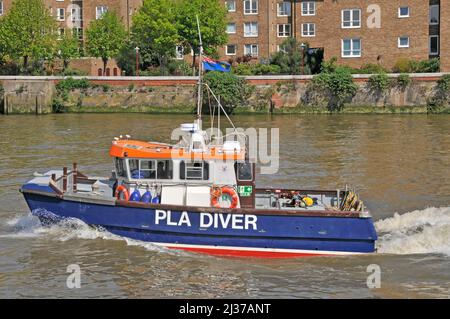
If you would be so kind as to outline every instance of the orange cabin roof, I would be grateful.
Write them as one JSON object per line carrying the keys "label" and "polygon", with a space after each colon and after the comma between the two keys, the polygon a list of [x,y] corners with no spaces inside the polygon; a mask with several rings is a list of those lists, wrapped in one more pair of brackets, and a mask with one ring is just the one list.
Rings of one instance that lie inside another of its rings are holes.
{"label": "orange cabin roof", "polygon": [[110,157],[129,158],[165,159],[217,160],[245,160],[245,152],[244,150],[234,153],[223,153],[220,147],[211,147],[206,151],[202,153],[196,152],[190,152],[182,148],[176,147],[166,144],[133,140],[120,140],[116,141],[113,141],[110,150]]}

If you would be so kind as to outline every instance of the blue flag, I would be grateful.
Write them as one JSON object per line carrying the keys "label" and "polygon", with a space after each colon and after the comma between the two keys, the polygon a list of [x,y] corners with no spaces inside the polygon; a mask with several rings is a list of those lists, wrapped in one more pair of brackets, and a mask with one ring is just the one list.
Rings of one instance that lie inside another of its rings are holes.
{"label": "blue flag", "polygon": [[204,70],[212,71],[225,72],[230,72],[231,70],[231,66],[229,63],[221,61],[216,61],[211,59],[207,57],[203,57],[203,66]]}

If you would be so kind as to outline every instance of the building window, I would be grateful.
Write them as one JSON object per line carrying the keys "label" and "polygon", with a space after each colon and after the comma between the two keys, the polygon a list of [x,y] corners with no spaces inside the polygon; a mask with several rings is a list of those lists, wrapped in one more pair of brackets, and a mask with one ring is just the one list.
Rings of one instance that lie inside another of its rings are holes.
{"label": "building window", "polygon": [[244,37],[257,37],[258,35],[258,23],[256,22],[247,22],[249,23],[244,23]]}
{"label": "building window", "polygon": [[409,48],[410,44],[410,38],[407,36],[403,36],[398,38],[398,47],[401,48]]}
{"label": "building window", "polygon": [[82,21],[82,11],[80,7],[73,7],[71,11],[72,18],[72,22],[78,22]]}
{"label": "building window", "polygon": [[196,162],[186,163],[185,161],[181,161],[180,164],[180,179],[183,180],[209,180],[209,163],[207,162]]}
{"label": "building window", "polygon": [[65,29],[63,28],[58,28],[58,40],[61,40],[63,37],[65,33]]}
{"label": "building window", "polygon": [[432,55],[439,55],[439,36],[435,35],[431,36],[430,35],[429,42],[429,54]]}
{"label": "building window", "polygon": [[97,20],[102,18],[103,15],[107,12],[108,8],[107,6],[97,6],[96,9],[96,18]]}
{"label": "building window", "polygon": [[256,44],[248,44],[244,46],[244,55],[248,55],[254,57],[258,57],[258,45]]}
{"label": "building window", "polygon": [[342,10],[342,28],[360,28],[361,26],[361,10],[359,9],[344,9],[346,10]]}
{"label": "building window", "polygon": [[57,20],[60,21],[64,21],[65,19],[65,9],[63,8],[57,8]]}
{"label": "building window", "polygon": [[291,25],[289,24],[279,24],[278,27],[278,32],[277,36],[280,37],[290,37],[291,35]]}
{"label": "building window", "polygon": [[228,23],[226,32],[230,34],[235,34],[236,32],[236,23]]}
{"label": "building window", "polygon": [[246,15],[253,14],[257,14],[258,12],[258,0],[244,0],[244,14]]}
{"label": "building window", "polygon": [[406,18],[410,16],[410,14],[409,7],[399,7],[399,11],[398,16],[400,18]]}
{"label": "building window", "polygon": [[235,44],[231,44],[226,46],[226,55],[236,55],[237,47]]}
{"label": "building window", "polygon": [[291,16],[291,3],[289,2],[284,1],[277,4],[277,15],[280,16]]}
{"label": "building window", "polygon": [[3,15],[3,2],[4,1],[0,0],[0,15]]}
{"label": "building window", "polygon": [[73,28],[73,33],[77,36],[79,40],[83,40],[83,29],[81,28]]}
{"label": "building window", "polygon": [[184,47],[180,45],[176,46],[176,59],[179,60],[183,60],[184,58]]}
{"label": "building window", "polygon": [[236,1],[226,1],[225,3],[226,5],[226,9],[227,7],[228,12],[236,12]]}
{"label": "building window", "polygon": [[277,52],[281,52],[287,54],[287,51],[285,46],[283,45],[277,45]]}
{"label": "building window", "polygon": [[306,24],[302,24],[302,36],[305,37],[314,37],[315,35],[315,24],[313,23],[304,23]]}
{"label": "building window", "polygon": [[430,8],[430,25],[438,25],[439,23],[440,18],[439,5],[431,5]]}
{"label": "building window", "polygon": [[342,42],[342,57],[346,58],[349,57],[361,57],[361,39],[356,38],[354,39],[343,39]]}
{"label": "building window", "polygon": [[316,5],[315,1],[306,1],[302,2],[302,8],[301,12],[302,16],[314,16],[315,14],[316,9]]}

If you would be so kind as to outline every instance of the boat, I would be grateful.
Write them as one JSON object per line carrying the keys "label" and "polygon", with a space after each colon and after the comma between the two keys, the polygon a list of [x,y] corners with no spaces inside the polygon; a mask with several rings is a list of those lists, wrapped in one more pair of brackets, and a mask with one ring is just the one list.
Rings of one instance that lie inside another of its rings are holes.
{"label": "boat", "polygon": [[102,229],[117,235],[172,249],[223,256],[245,257],[282,258],[313,256],[334,256],[375,253],[377,234],[370,214],[360,197],[352,188],[320,190],[256,187],[256,163],[250,159],[248,139],[236,129],[229,135],[217,137],[210,136],[202,127],[202,88],[208,89],[216,102],[216,119],[220,131],[220,115],[224,114],[234,129],[235,127],[218,98],[203,81],[200,71],[197,104],[197,119],[191,123],[181,123],[178,131],[180,135],[179,141],[174,144],[136,140],[127,135],[114,138],[109,151],[114,169],[109,177],[88,176],[80,171],[76,163],[61,170],[52,170],[35,176],[20,188],[32,214],[37,216],[45,226],[67,219],[78,219],[91,226]]}

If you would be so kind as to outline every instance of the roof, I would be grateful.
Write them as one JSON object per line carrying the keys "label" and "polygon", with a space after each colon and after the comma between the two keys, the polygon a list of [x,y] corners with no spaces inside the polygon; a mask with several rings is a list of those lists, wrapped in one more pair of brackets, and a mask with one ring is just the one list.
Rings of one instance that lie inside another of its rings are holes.
{"label": "roof", "polygon": [[187,149],[167,144],[152,142],[147,142],[135,140],[117,140],[112,142],[112,145],[110,149],[110,157],[129,158],[163,159],[179,159],[202,160],[245,160],[245,151],[236,152],[232,153],[223,151],[221,146],[215,146],[209,147],[203,152],[199,152],[197,151],[193,152]]}

